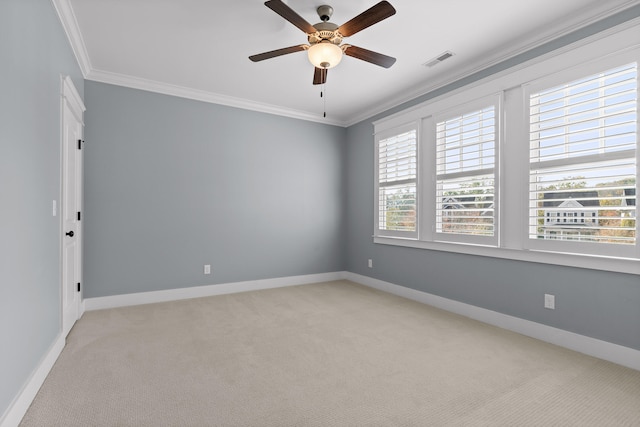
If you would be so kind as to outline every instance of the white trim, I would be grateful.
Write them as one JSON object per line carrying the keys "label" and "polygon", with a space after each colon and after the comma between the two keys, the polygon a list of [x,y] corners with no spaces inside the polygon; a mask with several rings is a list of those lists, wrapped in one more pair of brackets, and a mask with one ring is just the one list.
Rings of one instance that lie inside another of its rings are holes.
{"label": "white trim", "polygon": [[[640,53],[640,39],[638,35],[639,17],[609,33],[605,37],[592,39],[589,44],[580,44],[579,50],[576,46],[559,57],[558,51],[542,60],[540,56],[528,66],[515,67],[464,87],[459,88],[373,122],[375,132],[381,132],[408,121],[421,119],[428,124],[433,116],[458,104],[463,104],[498,91],[504,91],[504,106],[510,118],[508,122],[503,121],[506,141],[517,142],[510,144],[503,144],[499,147],[508,153],[500,153],[499,172],[502,180],[498,205],[501,211],[498,220],[499,247],[478,243],[477,245],[438,241],[429,232],[436,219],[424,217],[431,209],[424,203],[435,199],[431,196],[423,197],[420,239],[401,239],[374,233],[374,243],[469,254],[492,257],[636,274],[640,274],[640,245],[636,245],[635,255],[628,253],[601,253],[602,247],[594,248],[594,252],[588,254],[577,251],[575,246],[564,248],[559,245],[552,251],[545,248],[529,247],[528,230],[522,222],[528,215],[528,192],[521,191],[529,181],[528,142],[525,152],[517,141],[522,141],[522,129],[528,129],[528,117],[522,112],[526,105],[522,88],[532,82],[547,78],[561,72],[599,65],[604,62],[634,61]],[[432,191],[435,176],[426,174],[435,169],[435,162],[421,149],[422,177],[418,184],[421,192]],[[520,201],[516,204],[506,204],[506,200]]]}
{"label": "white trim", "polygon": [[21,421],[39,390],[63,349],[65,344],[65,338],[61,335],[59,335],[38,365],[8,408],[0,419],[0,427],[14,427],[19,425]]}
{"label": "white trim", "polygon": [[151,80],[132,76],[94,69],[86,76],[87,80],[110,84],[142,90],[194,100],[265,113],[303,120],[338,126],[344,126],[343,121],[322,117],[321,115],[308,112],[280,107],[276,105],[257,102],[241,98],[234,97]]}
{"label": "white trim", "polygon": [[77,61],[84,78],[91,72],[92,67],[88,53],[75,14],[71,5],[70,0],[52,0],[53,5],[57,13]]}
{"label": "white trim", "polygon": [[416,240],[377,236],[373,236],[374,243],[379,244],[398,246],[473,255],[493,258],[506,259],[530,262],[564,266],[607,271],[640,275],[640,260],[636,259],[608,257],[588,254],[577,254],[536,250],[465,244]]}
{"label": "white trim", "polygon": [[591,356],[634,369],[640,370],[640,351],[619,345],[534,322],[431,294],[355,273],[347,272],[344,278],[356,283],[409,299],[492,325]]}
{"label": "white trim", "polygon": [[[569,27],[555,28],[542,38],[530,43],[514,47],[509,53],[496,55],[484,61],[478,61],[453,73],[447,75],[438,80],[429,79],[426,85],[411,88],[383,103],[378,104],[367,110],[363,111],[346,121],[345,127],[351,126],[376,115],[380,114],[454,83],[536,48],[613,15],[635,5],[639,2],[635,0],[610,10],[610,13],[601,13],[592,18],[573,25]],[[503,75],[565,53],[590,43],[596,39],[620,32],[638,24],[640,18],[636,18],[597,33],[505,69],[501,71],[480,79],[462,87],[469,88]],[[444,97],[451,92],[447,91]]]}
{"label": "white trim", "polygon": [[69,106],[77,120],[84,126],[83,114],[86,110],[84,103],[71,78],[67,74],[67,76],[62,77],[61,90],[61,96],[67,101]]}
{"label": "white trim", "polygon": [[[371,123],[380,131],[394,127],[400,124],[424,118],[466,102],[501,91],[510,92],[515,88],[557,73],[567,68],[574,68],[592,62],[597,64],[599,60],[624,53],[640,46],[640,39],[637,34],[640,21],[639,17],[561,48],[552,51],[465,85],[459,87],[396,112],[377,119]],[[435,91],[446,85],[432,87],[427,93]],[[611,52],[603,56],[602,51]],[[446,84],[455,82],[461,79],[456,79]]]}
{"label": "white trim", "polygon": [[[161,93],[196,100],[316,122],[348,127],[368,118],[455,82],[554,40],[614,15],[637,4],[638,0],[619,1],[617,6],[611,7],[610,3],[606,2],[584,9],[582,14],[576,14],[568,21],[564,20],[548,25],[542,34],[538,33],[534,41],[529,38],[520,39],[498,50],[496,54],[473,63],[438,80],[429,80],[427,85],[411,88],[386,102],[377,104],[371,108],[357,113],[342,120],[331,120],[310,113],[223,95],[156,82],[94,69],[92,64],[77,21],[70,0],[51,0],[58,15],[84,77],[91,80]],[[565,52],[588,42],[594,35],[545,54],[526,63]],[[597,34],[597,36],[618,31],[629,22]],[[594,14],[594,7],[598,9]]]}
{"label": "white trim", "polygon": [[[285,108],[278,106],[185,87],[92,68],[84,77],[89,80],[205,102],[303,120],[344,127],[349,127],[377,114],[379,114],[424,95],[456,82],[483,70],[584,27],[599,21],[629,7],[639,0],[632,0],[625,4],[567,28],[557,28],[543,39],[520,47],[488,61],[477,62],[455,74],[450,74],[440,81],[429,81],[429,85],[418,89],[414,88],[384,103],[378,104],[373,108],[342,120],[326,118],[313,113]],[[600,38],[621,32],[640,23],[640,18],[636,18],[616,26],[511,67],[458,89],[465,89],[485,83],[505,74],[509,74],[526,66],[532,65],[573,50],[579,47],[590,43],[596,38]],[[448,96],[456,91],[445,93],[442,97]],[[414,108],[412,107],[400,113],[404,113]]]}
{"label": "white trim", "polygon": [[[81,307],[81,312],[95,310],[170,301],[259,290],[340,280],[346,277],[347,271],[334,272],[250,281],[176,289],[85,299]],[[13,427],[18,426],[63,349],[65,345],[65,337],[59,335],[21,390],[0,419],[0,427]]]}
{"label": "white trim", "polygon": [[[420,152],[419,145],[421,130],[420,121],[416,120],[415,121],[403,124],[392,129],[386,129],[380,132],[374,134],[375,143],[374,156],[374,163],[376,171],[376,177],[374,189],[374,203],[375,207],[374,234],[398,238],[414,239],[418,237],[420,232],[419,224],[421,196],[416,192],[416,222],[414,231],[399,231],[383,229],[380,228],[380,187],[395,186],[406,184],[411,184],[415,185],[417,192],[420,176],[419,164]],[[378,179],[380,163],[380,142],[415,130],[416,151],[415,155],[416,167],[416,171],[415,178],[396,181],[390,181],[381,186]]]}
{"label": "white trim", "polygon": [[[82,310],[95,310],[226,294],[316,283],[338,280],[347,280],[385,292],[413,300],[505,329],[634,369],[640,370],[640,351],[589,337],[460,302],[347,271],[324,273],[214,285],[85,299]],[[65,344],[65,338],[59,335],[21,390],[0,419],[0,427],[13,427],[18,426],[63,349]]]}
{"label": "white trim", "polygon": [[[493,202],[494,206],[498,206],[500,202],[501,175],[500,170],[501,149],[503,145],[503,119],[504,91],[497,92],[456,106],[424,118],[425,122],[430,120],[431,132],[423,134],[424,147],[423,152],[427,152],[426,157],[433,156],[435,161],[435,168],[431,169],[434,163],[430,161],[426,164],[417,166],[425,171],[424,176],[430,171],[436,175],[429,185],[434,187],[432,199],[424,202],[434,212],[430,215],[434,218],[432,231],[428,238],[435,241],[496,246],[499,242],[500,209],[494,209],[493,220],[493,235],[456,234],[437,230],[437,224],[443,212],[438,213],[438,205],[445,194],[440,194],[440,182],[453,178],[476,179],[480,176],[492,176],[494,184]],[[440,141],[438,128],[439,124],[453,118],[459,119],[468,114],[492,107],[494,111],[494,137],[493,141],[494,145],[493,167],[469,171],[467,170],[450,174],[439,172],[441,158],[444,154],[437,152]]]}
{"label": "white trim", "polygon": [[83,312],[87,311],[146,304],[212,296],[267,289],[332,281],[345,279],[345,272],[331,272],[325,273],[248,281],[190,287],[165,290],[100,297],[88,298],[83,301]]}
{"label": "white trim", "polygon": [[[64,284],[63,270],[64,258],[64,225],[65,221],[64,216],[66,209],[64,205],[64,179],[66,163],[65,156],[65,143],[67,122],[69,118],[65,118],[66,105],[73,116],[74,122],[79,127],[77,136],[84,140],[84,114],[86,107],[70,76],[61,76],[60,135],[60,165],[60,187],[59,191],[60,209],[59,221],[60,251],[59,259],[60,271],[60,326],[65,338],[72,326],[65,323]],[[77,210],[83,212],[83,151],[78,151],[76,159],[76,182],[78,201]],[[82,249],[83,223],[78,221],[76,231],[78,238],[78,253],[77,278],[78,282],[82,283]],[[82,302],[80,294],[74,308],[77,316],[73,323],[82,316]]]}

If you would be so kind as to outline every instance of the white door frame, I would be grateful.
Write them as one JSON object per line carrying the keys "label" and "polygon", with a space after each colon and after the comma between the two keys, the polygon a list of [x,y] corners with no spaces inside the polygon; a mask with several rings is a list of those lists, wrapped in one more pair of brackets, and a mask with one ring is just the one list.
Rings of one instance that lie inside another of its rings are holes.
{"label": "white door frame", "polygon": [[[71,149],[75,150],[75,167],[76,192],[77,196],[75,206],[77,211],[82,212],[83,176],[83,159],[82,150],[77,148],[74,143],[72,147],[65,147],[67,135],[67,127],[71,122],[75,128],[75,138],[83,140],[84,125],[83,114],[86,109],[78,92],[69,76],[61,76],[61,124],[60,147],[60,207],[59,211],[60,243],[60,290],[61,312],[60,316],[61,332],[65,338],[78,318],[82,315],[82,290],[74,293],[72,302],[68,303],[67,294],[70,290],[67,276],[65,275],[66,267],[65,243],[68,238],[65,234],[69,225],[65,223],[65,219],[70,214],[75,217],[77,212],[68,213],[65,204],[65,178],[67,163],[65,159],[65,149]],[[74,225],[74,229],[77,248],[75,252],[74,263],[74,282],[82,282],[82,220],[77,220]],[[67,117],[70,113],[73,117]]]}

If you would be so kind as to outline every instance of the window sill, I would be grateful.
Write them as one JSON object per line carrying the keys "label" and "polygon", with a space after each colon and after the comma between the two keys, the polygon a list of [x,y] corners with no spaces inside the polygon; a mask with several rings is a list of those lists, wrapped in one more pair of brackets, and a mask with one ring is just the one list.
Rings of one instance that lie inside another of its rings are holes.
{"label": "window sill", "polygon": [[464,254],[496,258],[556,265],[599,270],[640,275],[640,260],[636,259],[577,254],[524,249],[511,249],[488,246],[452,243],[423,241],[412,239],[388,237],[374,236],[374,243],[379,244],[405,247]]}

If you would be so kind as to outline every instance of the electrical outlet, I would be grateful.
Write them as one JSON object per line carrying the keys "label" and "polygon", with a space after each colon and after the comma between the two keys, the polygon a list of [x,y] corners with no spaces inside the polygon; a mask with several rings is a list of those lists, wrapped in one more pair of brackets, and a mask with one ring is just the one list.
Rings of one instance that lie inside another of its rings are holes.
{"label": "electrical outlet", "polygon": [[544,307],[548,309],[555,309],[555,295],[549,294],[545,294],[544,297]]}
{"label": "electrical outlet", "polygon": [[368,259],[368,268],[373,268],[373,261],[372,259]]}
{"label": "electrical outlet", "polygon": [[208,265],[204,265],[204,274],[206,275],[211,274],[211,265],[207,264]]}

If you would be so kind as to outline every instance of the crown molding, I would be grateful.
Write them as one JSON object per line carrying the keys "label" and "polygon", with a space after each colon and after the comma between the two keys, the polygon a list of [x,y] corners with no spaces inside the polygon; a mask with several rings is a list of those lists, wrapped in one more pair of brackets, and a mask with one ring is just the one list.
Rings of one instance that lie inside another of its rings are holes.
{"label": "crown molding", "polygon": [[72,49],[84,78],[91,72],[92,68],[88,53],[74,12],[69,0],[52,0],[53,5],[57,13],[69,41]]}
{"label": "crown molding", "polygon": [[[626,0],[612,8],[607,2],[601,2],[597,7],[597,13],[592,9],[572,18],[569,22],[565,21],[558,21],[543,32],[535,40],[525,37],[517,40],[500,50],[495,54],[470,64],[437,80],[430,80],[424,85],[411,88],[384,103],[378,104],[373,108],[363,111],[347,119],[344,126],[348,127],[398,106],[468,77],[476,73],[496,65],[567,35],[638,5],[640,5],[640,0]],[[635,18],[559,48],[553,49],[545,54],[517,65],[519,67],[537,60],[561,53],[587,43],[595,37],[600,37],[621,31],[634,25],[638,25],[640,21]]]}
{"label": "crown molding", "polygon": [[169,95],[211,103],[298,119],[343,127],[345,123],[339,120],[326,118],[308,112],[280,107],[275,105],[248,100],[185,87],[165,83],[96,69],[92,65],[74,12],[69,0],[51,0],[57,13],[83,75],[84,79],[105,83]]}
{"label": "crown molding", "polygon": [[[356,113],[340,120],[327,118],[312,113],[215,93],[101,70],[97,70],[93,68],[81,33],[70,0],[52,0],[75,56],[85,79],[100,82],[227,106],[297,119],[343,127],[348,127],[408,102],[512,58],[628,9],[640,4],[640,0],[624,0],[612,8],[609,2],[602,2],[594,8],[589,9],[567,21],[558,22],[543,32],[533,41],[529,38],[519,39],[494,54],[435,81],[431,80],[424,85],[411,88],[396,96],[371,108]],[[572,43],[552,51],[552,53],[565,51],[576,44]],[[627,22],[604,32],[616,32],[615,28],[623,26],[628,27]]]}
{"label": "crown molding", "polygon": [[85,78],[88,80],[142,90],[167,95],[237,108],[303,120],[344,127],[343,122],[326,118],[319,115],[269,104],[244,99],[166,83],[122,74],[99,70],[92,70]]}

